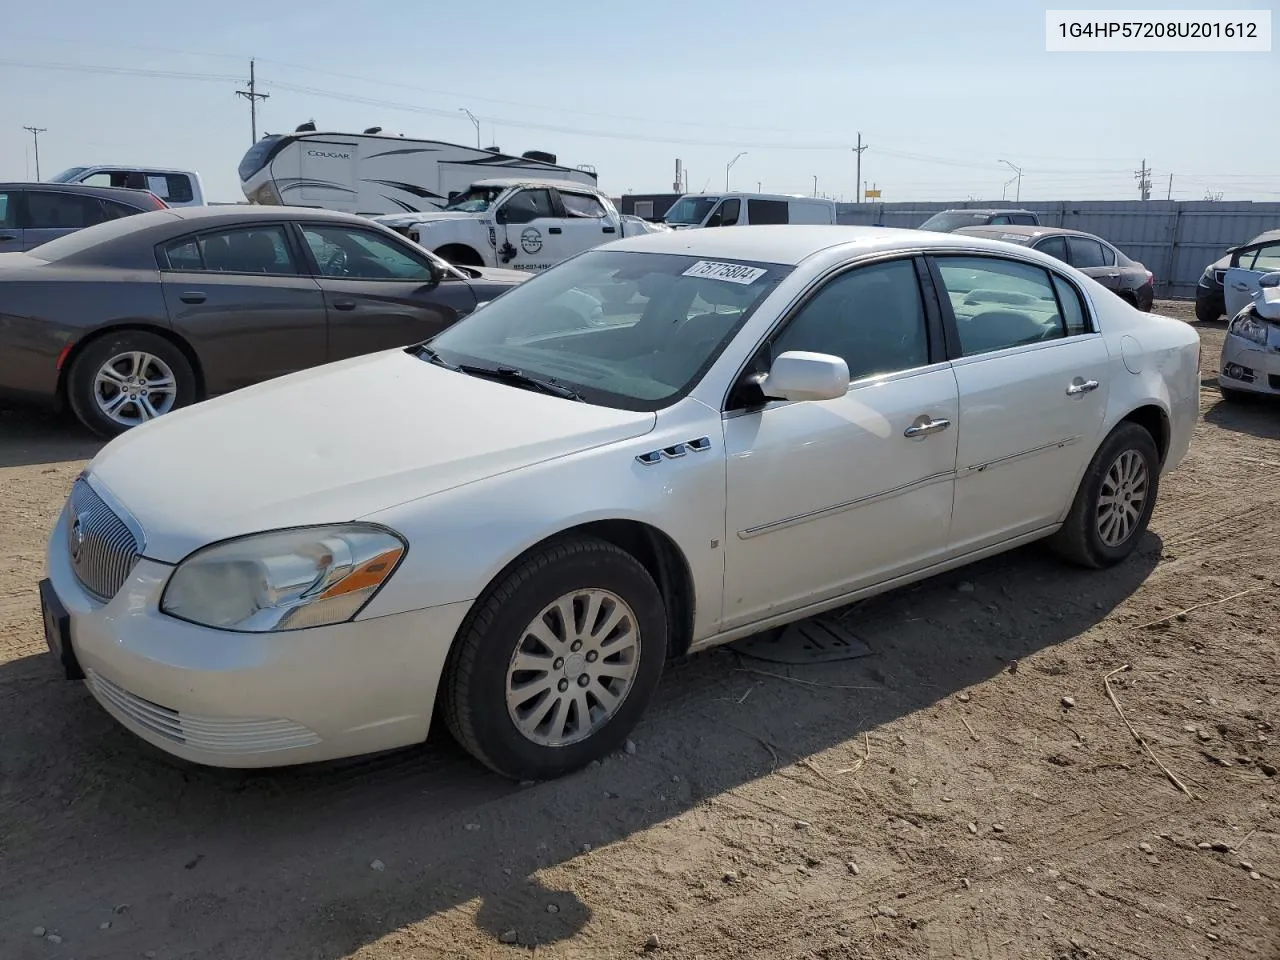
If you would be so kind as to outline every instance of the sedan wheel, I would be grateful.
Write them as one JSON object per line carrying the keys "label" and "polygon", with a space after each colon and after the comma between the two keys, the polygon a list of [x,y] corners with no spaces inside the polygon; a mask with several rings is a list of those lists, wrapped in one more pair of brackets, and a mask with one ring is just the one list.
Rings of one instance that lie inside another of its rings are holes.
{"label": "sedan wheel", "polygon": [[114,436],[191,403],[196,399],[195,376],[190,363],[182,351],[168,339],[147,331],[127,330],[116,333],[107,333],[86,343],[78,352],[68,371],[66,390],[70,405],[80,421],[101,436]]}
{"label": "sedan wheel", "polygon": [[1064,557],[1083,566],[1101,568],[1121,562],[1133,552],[1146,529],[1157,498],[1160,466],[1159,453],[1152,435],[1137,423],[1126,421],[1119,424],[1103,442],[1086,470],[1063,526],[1049,541],[1051,546]]}
{"label": "sedan wheel", "polygon": [[576,769],[619,748],[640,717],[658,684],[667,652],[667,618],[662,597],[650,573],[636,558],[613,544],[591,537],[575,537],[532,550],[501,573],[474,605],[455,640],[441,685],[442,711],[453,735],[472,755],[502,775],[521,780],[548,779]]}

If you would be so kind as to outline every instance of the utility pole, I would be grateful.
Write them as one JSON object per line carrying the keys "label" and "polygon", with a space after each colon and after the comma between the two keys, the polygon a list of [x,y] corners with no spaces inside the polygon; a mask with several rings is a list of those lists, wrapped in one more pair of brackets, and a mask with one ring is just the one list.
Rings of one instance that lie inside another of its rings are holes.
{"label": "utility pole", "polygon": [[1020,203],[1020,186],[1022,174],[1022,169],[1014,165],[1010,162],[1006,160],[998,161],[1006,165],[1016,173],[1016,195],[1015,202]]}
{"label": "utility pole", "polygon": [[257,142],[256,125],[256,109],[257,101],[267,99],[269,94],[256,92],[255,60],[251,58],[250,63],[250,75],[247,90],[235,90],[236,95],[248,100],[251,108],[251,125],[252,137],[251,144]]}
{"label": "utility pole", "polygon": [[814,187],[813,196],[816,198],[818,195],[818,176],[813,174]]}
{"label": "utility pole", "polygon": [[458,108],[462,112],[470,119],[476,130],[477,149],[481,149],[481,123],[479,119],[466,108]]}
{"label": "utility pole", "polygon": [[1141,169],[1133,174],[1139,183],[1140,197],[1141,201],[1146,201],[1150,199],[1151,185],[1150,175],[1152,171],[1146,166],[1145,158],[1141,163]]}
{"label": "utility pole", "polygon": [[[857,189],[858,185],[863,183],[861,176],[861,158],[862,152],[868,147],[862,143],[861,133],[858,131],[858,145],[854,150],[856,157],[856,168],[855,189]],[[858,201],[860,204],[865,198],[859,194]]]}
{"label": "utility pole", "polygon": [[47,128],[40,128],[33,126],[24,126],[25,130],[31,132],[33,138],[36,173],[36,180],[40,181],[40,167],[38,143],[38,138],[40,133],[47,132]]}
{"label": "utility pole", "polygon": [[1173,178],[1172,172],[1169,176],[1167,199],[1171,201],[1172,186]]}

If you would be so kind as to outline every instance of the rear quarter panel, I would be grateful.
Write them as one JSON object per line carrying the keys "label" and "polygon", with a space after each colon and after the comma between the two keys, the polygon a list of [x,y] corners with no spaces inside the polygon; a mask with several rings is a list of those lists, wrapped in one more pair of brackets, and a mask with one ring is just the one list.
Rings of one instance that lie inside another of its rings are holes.
{"label": "rear quarter panel", "polygon": [[165,329],[170,327],[157,271],[87,268],[63,269],[37,266],[12,277],[0,276],[0,393],[20,398],[54,403],[57,397],[60,375],[58,359],[69,345],[73,347],[100,331],[121,326],[155,327]]}

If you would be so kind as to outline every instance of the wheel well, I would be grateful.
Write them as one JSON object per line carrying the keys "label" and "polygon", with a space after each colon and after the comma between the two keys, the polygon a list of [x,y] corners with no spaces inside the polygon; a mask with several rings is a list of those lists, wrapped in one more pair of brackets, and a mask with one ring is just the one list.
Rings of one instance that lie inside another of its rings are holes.
{"label": "wheel well", "polygon": [[97,330],[75,343],[63,361],[59,374],[57,397],[60,406],[67,403],[67,379],[75,361],[88,345],[108,335],[134,330],[153,334],[165,339],[181,351],[191,366],[196,378],[196,399],[205,399],[205,386],[203,372],[197,356],[187,341],[177,334],[165,328],[142,323],[126,323]]}
{"label": "wheel well", "polygon": [[1163,467],[1169,446],[1170,434],[1170,424],[1167,416],[1161,408],[1155,405],[1147,405],[1136,409],[1123,418],[1124,421],[1131,422],[1143,427],[1151,435],[1157,446],[1160,462]]}
{"label": "wheel well", "polygon": [[479,253],[469,246],[464,244],[447,244],[435,250],[436,255],[451,263],[460,265],[480,267],[484,266],[484,262]]}
{"label": "wheel well", "polygon": [[1136,296],[1133,292],[1126,290],[1119,292],[1120,298],[1131,305],[1136,306],[1137,304],[1137,300]]}

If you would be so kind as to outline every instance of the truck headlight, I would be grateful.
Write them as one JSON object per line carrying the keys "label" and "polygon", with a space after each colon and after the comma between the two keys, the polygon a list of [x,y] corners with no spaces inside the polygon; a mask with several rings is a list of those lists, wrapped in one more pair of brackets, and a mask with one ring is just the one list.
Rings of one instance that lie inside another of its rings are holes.
{"label": "truck headlight", "polygon": [[1266,345],[1268,333],[1266,323],[1257,317],[1250,311],[1246,310],[1237,315],[1228,326],[1228,333],[1261,345]]}
{"label": "truck headlight", "polygon": [[392,574],[408,548],[403,540],[384,527],[354,523],[302,528],[250,535],[200,549],[180,563],[165,588],[159,605],[163,613],[204,626],[231,631],[258,633],[301,629],[351,621]]}

